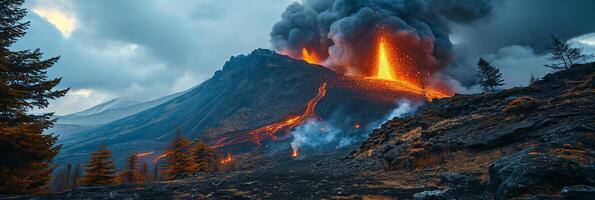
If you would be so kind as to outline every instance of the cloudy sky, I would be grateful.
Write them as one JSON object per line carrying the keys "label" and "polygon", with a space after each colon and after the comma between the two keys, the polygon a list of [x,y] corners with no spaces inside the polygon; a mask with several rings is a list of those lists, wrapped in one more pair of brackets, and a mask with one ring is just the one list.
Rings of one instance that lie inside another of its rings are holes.
{"label": "cloudy sky", "polygon": [[[47,57],[60,55],[61,59],[49,73],[53,77],[63,77],[61,88],[71,87],[71,92],[65,97],[52,103],[46,111],[53,111],[60,115],[75,112],[118,97],[146,100],[185,90],[210,77],[215,70],[219,69],[230,56],[248,53],[256,48],[271,48],[269,34],[273,25],[278,21],[285,8],[293,0],[88,0],[27,0],[26,5],[30,12],[26,19],[32,22],[28,34],[15,45],[15,49],[40,48]],[[494,4],[493,15],[472,25],[460,26],[453,24],[451,39],[455,45],[457,61],[449,70],[462,90],[469,90],[476,60],[481,55],[502,69],[508,87],[526,85],[531,75],[542,76],[549,71],[541,65],[547,62],[543,41],[551,34],[557,34],[590,51],[595,50],[595,34],[588,34],[595,31],[594,1],[586,0],[563,1],[545,0],[504,0]]]}
{"label": "cloudy sky", "polygon": [[224,0],[98,0],[84,1],[76,0],[28,0],[25,5],[30,11],[27,17],[31,24],[28,34],[15,45],[14,49],[33,48],[40,48],[47,57],[60,55],[61,59],[48,74],[53,77],[64,77],[60,87],[70,87],[71,90],[66,97],[52,103],[47,110],[62,114],[78,111],[117,97],[126,97],[138,99],[150,99],[185,90],[210,77],[215,70],[219,69],[230,56],[247,53],[256,48],[270,48],[269,37],[270,28],[278,20],[290,0]]}

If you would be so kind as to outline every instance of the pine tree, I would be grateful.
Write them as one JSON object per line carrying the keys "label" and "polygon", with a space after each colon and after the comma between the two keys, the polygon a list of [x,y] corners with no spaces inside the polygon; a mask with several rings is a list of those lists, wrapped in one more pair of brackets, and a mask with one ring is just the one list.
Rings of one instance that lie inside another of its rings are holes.
{"label": "pine tree", "polygon": [[496,88],[503,85],[503,81],[502,75],[499,70],[499,69],[493,66],[482,58],[479,59],[478,64],[479,69],[478,76],[480,79],[480,84],[484,90],[485,91],[489,91],[494,92]]}
{"label": "pine tree", "polygon": [[200,140],[198,140],[193,144],[192,149],[192,158],[194,162],[194,165],[193,172],[209,172],[213,171],[210,166],[214,158],[214,153],[205,143]]}
{"label": "pine tree", "polygon": [[141,165],[141,166],[138,171],[139,176],[141,184],[142,183],[146,183],[150,182],[151,178],[150,176],[151,176],[149,172],[149,168],[147,162],[143,162]]}
{"label": "pine tree", "polygon": [[71,188],[73,191],[75,190],[79,180],[82,175],[81,168],[81,167],[80,163],[77,163],[74,168],[72,178]]}
{"label": "pine tree", "polygon": [[167,153],[169,153],[167,166],[166,164],[167,174],[169,179],[178,179],[188,177],[191,173],[193,168],[192,161],[189,150],[190,145],[190,141],[182,136],[181,131],[178,127],[175,132],[174,138],[172,142],[167,149]]}
{"label": "pine tree", "polygon": [[111,159],[111,153],[104,144],[100,144],[96,152],[92,153],[90,162],[84,166],[86,166],[85,172],[84,179],[85,184],[90,185],[111,185],[115,183],[115,178],[114,174],[116,173],[114,163]]}
{"label": "pine tree", "polygon": [[126,160],[126,165],[120,176],[122,183],[128,184],[132,184],[139,183],[140,181],[140,177],[138,173],[138,169],[137,164],[138,158],[136,154],[131,154],[133,155],[128,156]]}
{"label": "pine tree", "polygon": [[535,75],[531,75],[530,77],[529,84],[532,84],[536,82],[538,80],[533,76]]}
{"label": "pine tree", "polygon": [[25,0],[0,0],[0,175],[0,193],[28,193],[43,192],[51,178],[51,174],[55,167],[51,163],[53,159],[59,150],[60,146],[56,144],[56,136],[43,134],[43,130],[52,126],[54,122],[51,118],[54,113],[38,114],[32,114],[28,112],[34,108],[44,108],[48,106],[50,100],[64,96],[68,90],[51,90],[59,84],[61,79],[54,79],[48,80],[47,70],[57,62],[59,58],[55,57],[44,60],[39,49],[31,50],[11,51],[11,46],[25,34],[30,22],[20,22],[26,16],[26,9],[20,8]]}
{"label": "pine tree", "polygon": [[587,57],[583,52],[583,48],[572,47],[566,42],[563,41],[559,38],[555,36],[551,36],[551,54],[550,59],[554,63],[544,65],[550,68],[555,71],[567,69],[571,68],[570,67],[578,62],[585,60]]}

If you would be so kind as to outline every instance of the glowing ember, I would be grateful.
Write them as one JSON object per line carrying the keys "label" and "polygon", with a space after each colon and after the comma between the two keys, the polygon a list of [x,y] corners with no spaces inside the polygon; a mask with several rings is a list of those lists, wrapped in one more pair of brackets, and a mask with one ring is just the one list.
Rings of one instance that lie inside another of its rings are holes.
{"label": "glowing ember", "polygon": [[160,159],[166,157],[170,155],[170,153],[164,153],[160,155],[153,160],[153,163],[157,163]]}
{"label": "glowing ember", "polygon": [[296,149],[292,149],[291,155],[294,159],[295,158],[299,156],[299,151]]}
{"label": "glowing ember", "polygon": [[146,152],[144,153],[139,153],[134,156],[138,157],[142,157],[153,154],[153,152]]}
{"label": "glowing ember", "polygon": [[225,165],[229,164],[233,161],[233,157],[231,153],[228,153],[226,157],[220,160],[221,165]]}
{"label": "glowing ember", "polygon": [[311,64],[316,64],[320,63],[320,61],[318,57],[316,56],[314,52],[311,52],[306,49],[307,48],[302,48],[302,56],[303,60]]}
{"label": "glowing ember", "polygon": [[356,129],[360,129],[361,128],[361,124],[358,122],[354,124],[354,128]]}

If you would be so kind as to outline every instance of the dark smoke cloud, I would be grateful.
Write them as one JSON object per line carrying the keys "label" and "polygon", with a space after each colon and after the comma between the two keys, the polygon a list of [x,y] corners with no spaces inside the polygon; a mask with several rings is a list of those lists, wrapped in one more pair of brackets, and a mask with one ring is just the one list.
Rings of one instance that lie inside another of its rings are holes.
{"label": "dark smoke cloud", "polygon": [[363,68],[370,64],[369,56],[357,56],[361,55],[367,55],[373,47],[376,36],[381,30],[387,31],[395,38],[394,42],[416,51],[411,53],[417,55],[420,62],[416,65],[434,69],[446,67],[452,60],[452,45],[449,38],[450,32],[449,23],[467,24],[489,15],[491,11],[491,5],[489,0],[306,0],[302,3],[294,3],[287,7],[282,19],[273,28],[271,35],[271,40],[275,49],[295,57],[300,57],[302,47],[314,52],[326,60],[325,65],[338,71],[350,74],[362,73]]}

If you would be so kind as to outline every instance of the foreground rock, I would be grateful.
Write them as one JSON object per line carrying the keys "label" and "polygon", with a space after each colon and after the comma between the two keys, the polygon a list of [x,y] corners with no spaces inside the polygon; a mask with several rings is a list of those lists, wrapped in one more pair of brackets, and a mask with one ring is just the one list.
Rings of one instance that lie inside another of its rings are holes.
{"label": "foreground rock", "polygon": [[[569,70],[550,74],[528,87],[508,89],[497,93],[486,93],[478,95],[458,95],[451,98],[435,100],[412,116],[402,119],[393,119],[374,131],[355,154],[355,158],[367,158],[377,160],[380,167],[390,171],[418,172],[435,176],[421,181],[436,179],[443,172],[477,174],[480,182],[489,186],[475,193],[485,193],[497,199],[528,197],[532,195],[537,198],[558,198],[564,186],[585,185],[593,186],[595,182],[594,152],[595,142],[595,64],[591,64],[576,66]],[[436,182],[439,186],[462,189],[454,184],[447,179],[457,179],[466,189],[475,184],[473,179],[452,176],[442,178],[443,182]],[[567,195],[575,190],[568,189]]]}

